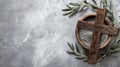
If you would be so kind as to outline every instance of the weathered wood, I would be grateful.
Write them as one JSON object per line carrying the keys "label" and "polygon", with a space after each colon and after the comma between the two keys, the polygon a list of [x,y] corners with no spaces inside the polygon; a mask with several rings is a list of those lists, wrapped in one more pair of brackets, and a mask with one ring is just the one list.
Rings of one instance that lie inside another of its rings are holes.
{"label": "weathered wood", "polygon": [[[83,48],[84,50],[85,48],[88,52],[90,48],[90,46],[86,45],[82,39],[79,37],[81,37],[80,32],[81,32],[79,27],[78,29],[79,24],[78,26],[79,22],[78,21],[76,28],[75,27],[75,32],[76,38],[78,42]],[[99,49],[103,49],[104,48],[108,45],[109,45],[109,43],[112,37],[112,35],[108,35],[107,39],[100,45]],[[86,19],[95,18],[96,16],[96,14],[90,14],[86,16],[85,16],[81,19],[79,20],[83,21],[86,21]],[[108,26],[112,26],[109,24],[111,23],[107,17],[105,19],[105,23],[104,24]],[[89,20],[88,22],[90,22]]]}
{"label": "weathered wood", "polygon": [[[88,62],[91,63],[96,63],[97,61],[97,57],[99,50],[100,42],[102,33],[98,31],[94,31],[93,34],[92,41],[90,46],[89,53]],[[105,17],[105,10],[104,9],[100,9],[97,11],[97,15],[95,20],[95,24],[102,25],[104,23]]]}
{"label": "weathered wood", "polygon": [[96,31],[101,32],[101,33],[111,35],[117,35],[118,33],[118,29],[111,26],[105,25],[101,25],[92,23],[85,21],[78,21],[78,28],[81,30]]}
{"label": "weathered wood", "polygon": [[[118,29],[113,27],[108,24],[109,25],[104,25],[105,19],[105,10],[103,9],[98,9],[95,21],[95,23],[92,23],[81,20],[79,20],[76,28],[76,33],[80,33],[79,32],[78,30],[84,30],[93,31],[93,33],[92,37],[93,35],[89,50],[88,62],[91,63],[96,63],[97,62],[98,54],[100,46],[101,37],[103,33],[106,34],[110,35],[108,36],[114,35],[118,35]],[[77,34],[77,36],[75,36],[79,39],[77,40],[82,42],[81,43],[83,46],[84,44],[79,37],[81,37]],[[107,43],[108,43],[109,40],[110,41],[110,38],[108,38],[108,41],[106,41],[105,45]]]}

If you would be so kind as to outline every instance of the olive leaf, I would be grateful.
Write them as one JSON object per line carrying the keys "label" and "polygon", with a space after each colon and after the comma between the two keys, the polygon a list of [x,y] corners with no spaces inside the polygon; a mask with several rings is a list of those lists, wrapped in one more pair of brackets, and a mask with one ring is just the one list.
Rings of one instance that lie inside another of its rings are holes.
{"label": "olive leaf", "polygon": [[89,8],[88,7],[86,4],[82,4],[79,10],[80,13],[80,11],[84,11]]}
{"label": "olive leaf", "polygon": [[69,17],[71,17],[77,14],[78,12],[87,10],[88,8],[87,4],[83,3],[70,3],[68,4],[66,9],[62,9],[63,12],[64,10],[64,14],[62,15],[66,16],[64,15],[69,15]]}
{"label": "olive leaf", "polygon": [[73,12],[69,11],[63,14],[64,16],[67,15],[71,14]]}
{"label": "olive leaf", "polygon": [[69,17],[71,17],[75,15],[78,11],[78,9],[73,9],[69,15]]}
{"label": "olive leaf", "polygon": [[88,4],[87,0],[82,1],[87,4]]}
{"label": "olive leaf", "polygon": [[110,0],[110,10],[112,10],[113,4],[112,5],[112,0]]}
{"label": "olive leaf", "polygon": [[66,6],[70,9],[71,9],[73,8],[68,5]]}
{"label": "olive leaf", "polygon": [[67,43],[72,51],[74,51],[74,47],[71,45],[70,44],[68,41]]}
{"label": "olive leaf", "polygon": [[77,45],[75,43],[75,45],[68,43],[67,43],[69,46],[71,50],[68,50],[67,53],[70,54],[75,55],[77,59],[83,59],[88,57],[86,55],[81,53]]}
{"label": "olive leaf", "polygon": [[[91,9],[96,12],[98,10],[96,9],[103,8],[106,10],[106,15],[110,21],[113,27],[114,25],[115,27],[115,23],[113,23],[118,21],[115,21],[115,20],[114,16],[113,11],[112,7],[113,8],[112,0],[110,0],[110,2],[109,4],[107,0],[101,0],[100,5],[101,6],[97,5],[97,4],[96,0],[92,0],[94,4],[89,3],[87,0],[85,0],[81,3],[69,3],[67,6],[67,8],[62,10],[63,12],[64,10],[64,14],[62,15],[69,15],[69,17],[71,17],[75,15],[80,12],[87,10],[89,7],[89,6],[93,8]],[[100,58],[97,60],[100,61],[106,57],[106,56],[111,55],[115,53],[115,54],[119,52],[120,50],[120,34],[119,32],[118,36],[114,36],[112,40],[111,39],[110,47],[106,50],[102,53],[104,54],[100,54]],[[66,43],[69,45],[70,49],[70,50],[66,52],[69,54],[76,55],[74,56],[78,59],[87,59],[87,55],[89,54],[82,53],[76,44],[74,45],[75,44]]]}
{"label": "olive leaf", "polygon": [[107,0],[102,0],[104,1],[106,5],[108,5],[107,2]]}
{"label": "olive leaf", "polygon": [[94,0],[92,0],[95,5],[97,5],[97,2]]}
{"label": "olive leaf", "polygon": [[72,9],[62,9],[62,11],[70,11]]}
{"label": "olive leaf", "polygon": [[69,3],[70,5],[75,6],[80,6],[80,4],[78,3]]}
{"label": "olive leaf", "polygon": [[67,54],[74,54],[74,52],[69,50],[65,52],[69,53]]}
{"label": "olive leaf", "polygon": [[112,44],[110,48],[108,48],[106,52],[98,59],[98,62],[102,60],[107,56],[109,55],[113,55],[119,52],[120,50],[120,41],[117,41],[117,40],[116,36],[112,41],[112,43],[110,44]]}
{"label": "olive leaf", "polygon": [[76,52],[80,53],[80,51],[77,45],[78,44],[75,44],[76,50]]}
{"label": "olive leaf", "polygon": [[103,7],[107,7],[108,6],[107,1],[108,0],[101,0],[101,2],[103,5]]}

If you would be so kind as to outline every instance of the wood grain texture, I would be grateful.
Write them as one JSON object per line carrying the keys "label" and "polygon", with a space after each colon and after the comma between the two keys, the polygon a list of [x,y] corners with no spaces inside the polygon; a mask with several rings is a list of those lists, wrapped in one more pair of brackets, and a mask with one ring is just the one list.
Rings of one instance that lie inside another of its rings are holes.
{"label": "wood grain texture", "polygon": [[[81,31],[80,27],[83,27],[87,28],[87,24],[86,27],[82,25],[80,26],[80,22],[84,21],[83,22],[87,21],[86,19],[88,19],[92,18],[95,19],[96,15],[97,14],[90,14],[83,17],[83,18],[79,20],[76,26],[75,31],[76,38],[78,42],[83,48],[84,50],[85,48],[88,52],[90,48],[90,46],[87,46],[80,37],[81,37],[80,32],[81,32],[80,29]],[[111,35],[108,35],[107,39],[104,41],[106,42],[104,42],[100,45],[99,49],[104,49],[109,43],[112,37]],[[110,23],[111,23],[107,17],[106,16],[104,25],[111,26]],[[88,21],[88,23],[89,22],[91,21]],[[93,18],[93,17],[94,17],[95,18]],[[89,29],[89,28],[88,27],[88,29]],[[84,28],[84,30],[85,30],[85,29]],[[87,23],[87,22],[86,22],[86,23]]]}
{"label": "wood grain texture", "polygon": [[[97,57],[99,50],[100,42],[102,33],[98,31],[94,31],[93,34],[92,40],[89,51],[88,62],[91,63],[96,63],[97,61]],[[95,21],[95,24],[102,25],[104,23],[105,17],[105,10],[103,9],[98,9],[97,14]]]}
{"label": "wood grain texture", "polygon": [[117,35],[118,33],[118,29],[111,26],[105,25],[94,24],[86,21],[78,21],[78,28],[81,30],[96,31],[101,32],[101,33],[111,35]]}

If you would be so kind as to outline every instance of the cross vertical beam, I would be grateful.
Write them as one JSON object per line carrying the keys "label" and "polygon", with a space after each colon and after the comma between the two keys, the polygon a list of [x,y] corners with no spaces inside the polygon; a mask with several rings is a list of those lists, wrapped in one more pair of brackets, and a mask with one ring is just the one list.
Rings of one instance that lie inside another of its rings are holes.
{"label": "cross vertical beam", "polygon": [[[90,46],[89,53],[88,62],[91,63],[96,63],[97,61],[98,54],[99,50],[101,37],[102,33],[98,31],[94,31],[93,34],[92,41]],[[101,25],[104,24],[105,16],[105,9],[98,9],[97,14],[95,21],[95,24]]]}

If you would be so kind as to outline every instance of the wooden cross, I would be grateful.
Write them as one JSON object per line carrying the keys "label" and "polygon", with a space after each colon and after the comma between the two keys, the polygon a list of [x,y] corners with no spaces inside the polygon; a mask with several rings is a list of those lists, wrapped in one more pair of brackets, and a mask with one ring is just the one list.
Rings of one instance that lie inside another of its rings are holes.
{"label": "wooden cross", "polygon": [[90,45],[89,53],[88,60],[89,63],[96,63],[97,61],[97,59],[98,55],[97,57],[99,50],[100,44],[102,33],[110,35],[117,35],[118,31],[118,29],[111,26],[103,25],[104,24],[105,16],[105,9],[98,9],[95,21],[95,24],[87,22],[88,21],[78,21],[78,27],[80,30],[84,30],[93,31],[92,37],[92,41]]}

